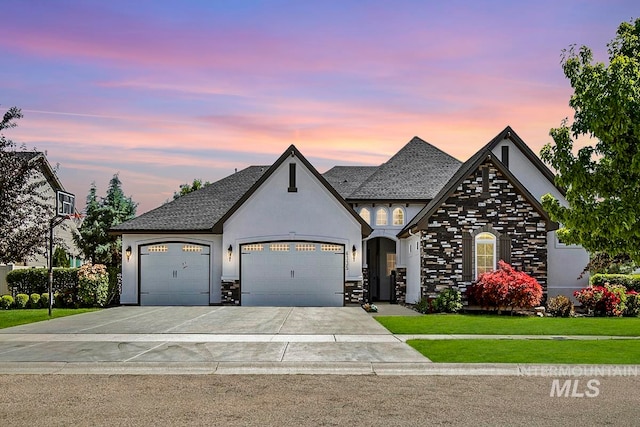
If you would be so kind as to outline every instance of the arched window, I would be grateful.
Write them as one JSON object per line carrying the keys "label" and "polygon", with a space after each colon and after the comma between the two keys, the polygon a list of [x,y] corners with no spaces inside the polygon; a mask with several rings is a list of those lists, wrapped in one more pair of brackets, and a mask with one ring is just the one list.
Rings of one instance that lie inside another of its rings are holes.
{"label": "arched window", "polygon": [[379,226],[387,225],[388,223],[388,214],[385,208],[379,208],[376,212],[376,225]]}
{"label": "arched window", "polygon": [[371,217],[369,209],[365,208],[361,208],[359,213],[362,218],[369,224],[371,223]]}
{"label": "arched window", "polygon": [[400,226],[404,225],[404,213],[403,209],[398,207],[394,209],[392,215],[393,225],[396,226]]}
{"label": "arched window", "polygon": [[496,269],[496,236],[487,232],[482,232],[475,237],[475,255],[476,277],[477,278],[482,274]]}

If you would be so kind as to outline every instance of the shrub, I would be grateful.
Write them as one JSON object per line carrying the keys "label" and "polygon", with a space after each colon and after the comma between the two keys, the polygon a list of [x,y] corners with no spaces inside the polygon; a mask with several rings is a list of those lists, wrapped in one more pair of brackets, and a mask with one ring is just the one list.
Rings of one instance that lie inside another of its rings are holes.
{"label": "shrub", "polygon": [[458,312],[463,306],[462,301],[461,294],[458,290],[451,288],[446,288],[439,293],[436,299],[432,301],[433,310],[438,312],[442,312],[453,313]]}
{"label": "shrub", "polygon": [[[621,306],[622,301],[620,297],[620,287],[608,285],[606,286],[591,286],[574,292],[574,295],[582,305],[585,308],[596,316],[621,316],[625,310]],[[624,292],[625,297],[626,300],[626,295]]]}
{"label": "shrub", "polygon": [[640,293],[640,274],[633,275],[615,274],[596,274],[591,276],[589,282],[590,286],[605,286],[606,284],[615,285],[620,285],[624,286],[628,290],[633,290]]}
{"label": "shrub", "polygon": [[49,294],[47,293],[42,293],[40,299],[40,306],[43,308],[48,308],[49,306]]}
{"label": "shrub", "polygon": [[29,301],[29,295],[25,294],[17,294],[15,300],[15,304],[16,308],[22,309],[26,308],[27,305]]}
{"label": "shrub", "polygon": [[629,317],[637,317],[640,313],[640,296],[637,292],[632,290],[633,291],[628,291],[627,295],[627,299],[626,308],[623,315]]}
{"label": "shrub", "polygon": [[414,305],[414,309],[420,313],[425,314],[430,313],[432,310],[431,305],[431,301],[429,298],[423,297]]}
{"label": "shrub", "polygon": [[568,297],[561,295],[552,298],[548,301],[546,309],[548,313],[555,317],[572,317],[575,313],[574,309],[574,305]]}
{"label": "shrub", "polygon": [[29,300],[28,304],[29,308],[35,309],[40,308],[40,294],[36,293],[34,293],[29,296]]}
{"label": "shrub", "polygon": [[[42,268],[30,268],[11,271],[7,275],[7,284],[13,295],[20,293],[29,294],[38,293],[40,294],[48,291],[48,269]],[[66,289],[70,289],[76,292],[78,284],[78,268],[53,268],[53,281],[52,285],[54,292]]]}
{"label": "shrub", "polygon": [[13,306],[14,302],[14,298],[10,295],[2,295],[0,298],[0,309],[9,309]]}
{"label": "shrub", "polygon": [[84,264],[78,271],[78,296],[81,304],[91,306],[104,306],[107,301],[109,283],[107,270],[105,266],[101,264],[91,265],[93,264]]}
{"label": "shrub", "polygon": [[498,269],[494,271],[482,274],[476,283],[470,287],[469,293],[473,300],[483,307],[500,311],[505,308],[511,308],[512,313],[515,308],[525,309],[539,305],[542,298],[542,287],[536,280],[527,274],[516,270],[509,264],[501,260],[498,264]]}

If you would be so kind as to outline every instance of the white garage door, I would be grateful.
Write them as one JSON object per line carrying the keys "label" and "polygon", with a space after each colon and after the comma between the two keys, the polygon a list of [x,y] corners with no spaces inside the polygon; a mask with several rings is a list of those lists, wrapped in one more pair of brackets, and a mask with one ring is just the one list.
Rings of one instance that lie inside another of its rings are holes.
{"label": "white garage door", "polygon": [[302,242],[274,242],[272,243],[242,245],[241,276],[241,304],[247,306],[344,306],[344,245]]}
{"label": "white garage door", "polygon": [[209,305],[210,247],[191,243],[160,243],[141,247],[140,256],[140,305]]}

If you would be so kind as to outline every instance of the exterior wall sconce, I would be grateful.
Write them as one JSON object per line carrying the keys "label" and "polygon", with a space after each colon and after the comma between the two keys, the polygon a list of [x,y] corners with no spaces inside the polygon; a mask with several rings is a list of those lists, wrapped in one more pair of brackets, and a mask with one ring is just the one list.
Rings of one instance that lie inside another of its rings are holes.
{"label": "exterior wall sconce", "polygon": [[231,261],[233,250],[233,248],[231,244],[230,244],[227,250],[228,254],[228,258],[230,262]]}
{"label": "exterior wall sconce", "polygon": [[132,254],[132,250],[131,246],[128,246],[125,251],[126,258],[129,263]]}
{"label": "exterior wall sconce", "polygon": [[357,252],[357,250],[354,244],[352,247],[352,256],[354,263],[356,258]]}

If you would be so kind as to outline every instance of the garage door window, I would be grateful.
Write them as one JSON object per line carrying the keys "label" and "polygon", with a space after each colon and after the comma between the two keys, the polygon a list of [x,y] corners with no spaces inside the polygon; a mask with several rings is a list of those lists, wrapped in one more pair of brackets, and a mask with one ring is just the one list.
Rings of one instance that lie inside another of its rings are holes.
{"label": "garage door window", "polygon": [[287,252],[291,249],[289,244],[277,243],[273,243],[275,244],[270,244],[270,251],[275,252]]}
{"label": "garage door window", "polygon": [[260,252],[264,250],[264,246],[261,244],[252,244],[248,245],[245,245],[241,248],[243,248],[243,251],[252,252]]}
{"label": "garage door window", "polygon": [[183,245],[182,250],[184,252],[202,252],[202,248],[201,246],[191,245]]}
{"label": "garage door window", "polygon": [[296,251],[311,252],[312,252],[316,250],[316,246],[315,244],[305,243],[298,243],[300,244],[296,244]]}
{"label": "garage door window", "polygon": [[322,244],[321,247],[321,251],[326,252],[338,252],[342,251],[342,246],[338,245],[326,244]]}
{"label": "garage door window", "polygon": [[149,246],[148,251],[150,253],[157,253],[168,252],[168,246],[166,245],[152,245],[154,246]]}

